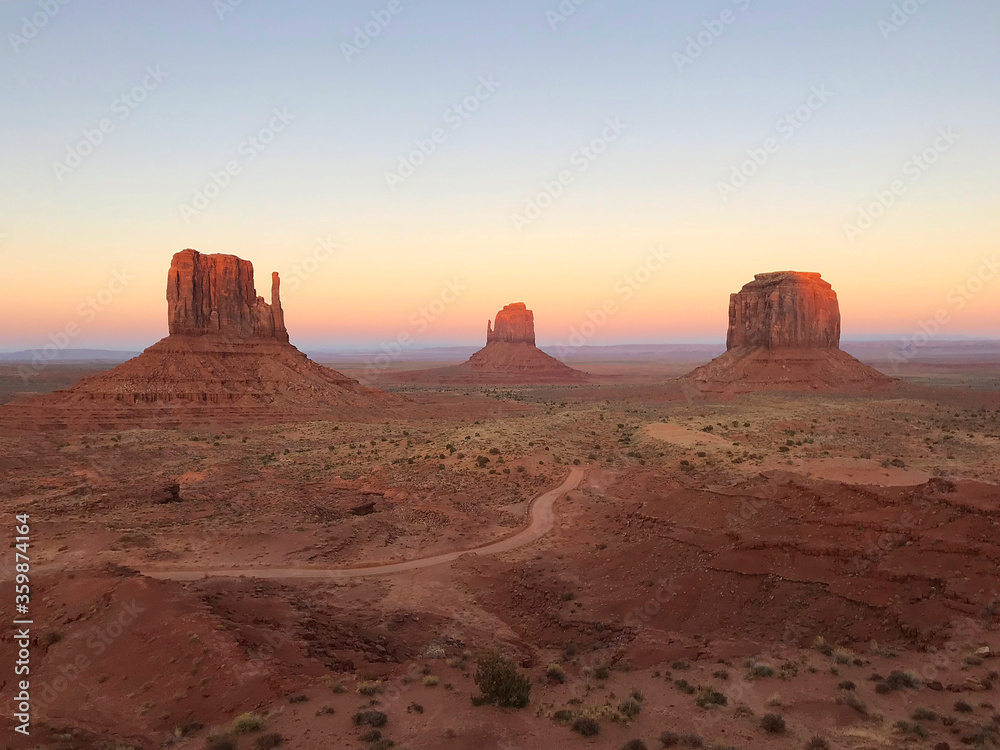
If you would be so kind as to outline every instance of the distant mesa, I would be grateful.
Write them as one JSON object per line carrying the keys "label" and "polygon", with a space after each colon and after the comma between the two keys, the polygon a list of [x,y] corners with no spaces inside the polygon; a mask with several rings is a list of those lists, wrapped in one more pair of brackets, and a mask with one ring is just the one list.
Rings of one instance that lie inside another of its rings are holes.
{"label": "distant mesa", "polygon": [[290,344],[280,300],[280,279],[273,273],[270,304],[256,294],[252,264],[233,255],[205,255],[190,249],[174,254],[167,279],[168,336],[134,358],[105,373],[85,378],[67,390],[12,402],[3,410],[32,410],[45,427],[75,426],[84,421],[90,426],[117,426],[123,423],[154,427],[203,421],[220,421],[263,418],[268,420],[366,408],[396,398],[368,388],[338,372],[315,363]]}
{"label": "distant mesa", "polygon": [[570,367],[540,350],[536,345],[533,312],[523,303],[514,303],[505,306],[487,326],[487,345],[462,364],[448,367],[398,373],[392,378],[400,381],[466,384],[568,384],[584,382],[590,378],[588,374]]}
{"label": "distant mesa", "polygon": [[871,390],[884,388],[895,381],[840,350],[841,318],[836,291],[817,273],[787,271],[760,274],[730,298],[727,352],[684,377],[699,390],[709,392],[747,392],[773,390],[813,390],[818,389]]}

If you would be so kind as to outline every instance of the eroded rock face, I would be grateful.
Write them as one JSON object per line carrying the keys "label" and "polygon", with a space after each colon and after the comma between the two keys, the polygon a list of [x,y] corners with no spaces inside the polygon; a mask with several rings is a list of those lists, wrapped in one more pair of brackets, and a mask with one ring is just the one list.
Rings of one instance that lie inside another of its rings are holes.
{"label": "eroded rock face", "polygon": [[174,255],[168,275],[167,292],[169,334],[180,335],[219,334],[229,338],[271,338],[288,342],[280,300],[280,281],[277,273],[272,274],[271,303],[267,303],[256,294],[252,264],[233,255],[218,254],[204,255],[194,250],[187,249]]}
{"label": "eroded rock face", "polygon": [[759,347],[772,350],[785,348],[802,349],[827,348],[838,349],[841,335],[841,318],[837,296],[830,284],[824,281],[818,273],[788,272],[760,273],[738,293],[731,295],[729,313],[728,350]]}
{"label": "eroded rock face", "polygon": [[535,338],[533,312],[527,309],[525,303],[514,303],[505,306],[496,316],[494,325],[488,322],[487,333],[487,344],[495,342],[518,343],[525,343],[535,346]]}

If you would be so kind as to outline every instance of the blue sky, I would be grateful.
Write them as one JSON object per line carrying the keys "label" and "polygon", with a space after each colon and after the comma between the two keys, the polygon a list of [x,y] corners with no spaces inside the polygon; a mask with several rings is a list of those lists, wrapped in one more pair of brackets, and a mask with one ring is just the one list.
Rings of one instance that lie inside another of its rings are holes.
{"label": "blue sky", "polygon": [[[675,262],[591,342],[716,340],[724,336],[726,296],[759,272],[787,268],[822,271],[840,292],[848,334],[908,333],[977,268],[994,243],[1000,127],[1000,6],[988,0],[911,2],[915,12],[888,34],[896,3],[880,0],[667,2],[586,0],[552,28],[560,3],[522,0],[487,5],[438,0],[280,3],[246,0],[221,16],[213,0],[48,2],[59,9],[31,39],[14,38],[47,3],[13,1],[0,4],[3,118],[0,122],[0,258],[26,289],[0,305],[37,306],[36,323],[0,334],[0,349],[42,344],[115,269],[127,266],[135,281],[78,337],[77,345],[138,345],[164,334],[162,280],[172,253],[185,247],[247,256],[261,273],[285,269],[310,253],[317,237],[335,236],[342,252],[302,283],[299,297],[286,300],[305,344],[370,344],[393,338],[448,277],[460,275],[472,289],[420,343],[476,342],[485,319],[505,303],[524,298],[537,312],[542,340],[557,342],[652,246],[670,246]],[[843,227],[947,126],[960,134],[959,143],[859,242],[845,242]],[[512,227],[512,217],[601,132],[611,117],[627,129],[526,231]],[[717,188],[748,153],[776,134],[777,121],[806,103],[816,86],[831,93],[734,198],[723,202]],[[1000,293],[991,287],[956,318],[952,334],[990,335]],[[114,128],[80,166],[59,179],[53,166],[105,117]],[[226,164],[236,160],[241,173],[190,222],[180,210]],[[438,127],[445,141],[394,191],[385,177]],[[277,108],[295,118],[250,162],[239,145],[271,122]],[[375,13],[392,20],[350,61],[343,50]],[[121,120],[120,96],[142,85],[152,67],[166,76]],[[496,86],[456,128],[445,114],[474,94],[485,78]],[[710,28],[723,31],[683,70],[675,57]]]}

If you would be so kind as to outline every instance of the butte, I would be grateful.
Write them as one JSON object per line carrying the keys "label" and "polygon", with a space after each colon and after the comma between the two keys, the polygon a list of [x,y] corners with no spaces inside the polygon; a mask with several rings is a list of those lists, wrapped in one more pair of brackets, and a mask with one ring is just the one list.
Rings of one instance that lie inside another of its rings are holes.
{"label": "butte", "polygon": [[831,390],[864,392],[884,389],[895,381],[840,350],[841,318],[836,292],[819,274],[788,271],[760,274],[730,298],[727,352],[683,377],[698,391],[732,393],[778,390],[794,391]]}
{"label": "butte", "polygon": [[568,384],[586,382],[590,376],[586,373],[572,368],[536,347],[533,312],[523,303],[514,303],[505,306],[487,326],[487,344],[464,363],[448,367],[399,373],[398,379],[408,382],[424,382],[466,384],[500,384],[519,385],[542,384]]}
{"label": "butte", "polygon": [[270,305],[255,293],[253,264],[230,254],[205,255],[190,249],[174,254],[168,274],[166,293],[169,335],[134,358],[109,371],[82,379],[69,389],[16,401],[2,408],[6,422],[19,413],[46,429],[65,427],[165,427],[207,422],[302,419],[363,410],[393,398],[312,361],[290,343],[280,299],[279,275],[273,272]]}

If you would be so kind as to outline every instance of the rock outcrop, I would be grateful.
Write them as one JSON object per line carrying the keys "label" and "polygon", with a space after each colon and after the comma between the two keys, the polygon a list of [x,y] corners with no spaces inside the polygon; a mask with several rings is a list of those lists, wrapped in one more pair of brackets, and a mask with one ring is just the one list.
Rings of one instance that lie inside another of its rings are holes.
{"label": "rock outcrop", "polygon": [[278,421],[368,412],[373,406],[394,403],[395,397],[370,389],[340,373],[311,361],[289,342],[280,298],[278,273],[273,274],[270,305],[255,293],[252,263],[230,255],[203,255],[191,249],[174,255],[167,278],[168,336],[132,359],[107,372],[85,378],[67,390],[10,403],[2,416],[31,412],[34,422],[47,430],[85,425],[91,428],[130,426],[157,427],[247,420]]}
{"label": "rock outcrop", "polygon": [[730,298],[726,353],[684,377],[699,392],[747,392],[773,390],[873,390],[886,388],[894,381],[840,350],[841,320],[838,298],[832,287],[819,274],[788,271],[760,274]]}
{"label": "rock outcrop", "polygon": [[271,338],[288,342],[280,299],[280,280],[277,272],[272,274],[271,304],[256,295],[252,263],[234,256],[222,254],[204,255],[194,250],[188,249],[174,255],[168,275],[167,289],[168,315],[168,327],[170,335],[189,335],[218,334],[232,339],[253,338]]}
{"label": "rock outcrop", "polygon": [[488,320],[487,329],[487,345],[494,342],[515,343],[524,343],[535,347],[535,336],[533,312],[527,309],[525,303],[513,303],[505,306],[495,317],[495,326]]}
{"label": "rock outcrop", "polygon": [[567,365],[542,351],[536,346],[533,313],[523,302],[506,305],[487,326],[487,344],[464,363],[455,366],[391,374],[388,379],[404,382],[424,382],[466,384],[565,384],[585,382],[590,376]]}
{"label": "rock outcrop", "polygon": [[759,274],[738,293],[731,295],[727,341],[727,349],[746,347],[761,347],[772,350],[784,348],[839,348],[841,325],[838,299],[830,284],[822,279],[819,273],[777,272]]}

